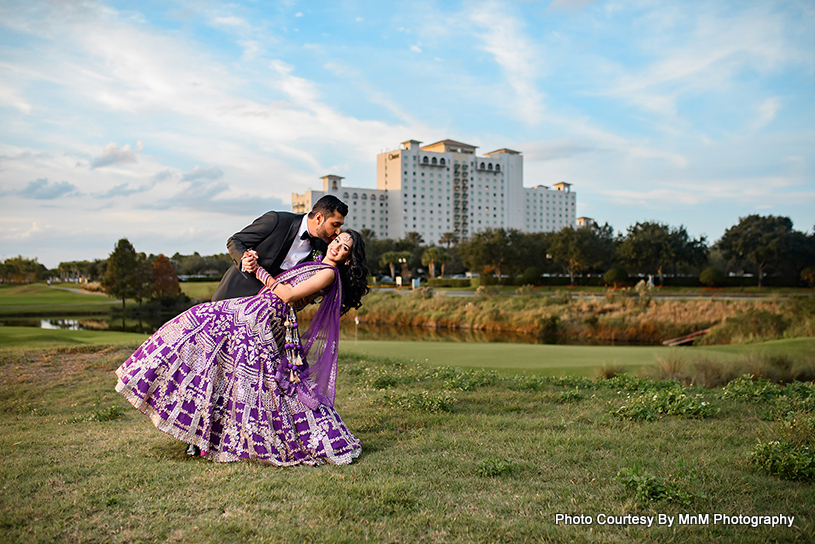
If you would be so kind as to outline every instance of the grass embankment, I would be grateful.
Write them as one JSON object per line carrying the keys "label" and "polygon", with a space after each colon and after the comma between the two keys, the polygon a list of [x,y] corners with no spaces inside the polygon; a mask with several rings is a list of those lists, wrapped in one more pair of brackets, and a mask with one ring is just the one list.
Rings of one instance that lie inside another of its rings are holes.
{"label": "grass embankment", "polygon": [[[488,372],[466,373],[343,354],[336,405],[348,426],[363,442],[363,454],[352,466],[278,469],[244,463],[220,465],[184,456],[184,446],[155,429],[150,421],[114,392],[114,370],[137,345],[83,346],[56,349],[0,350],[0,446],[5,455],[0,470],[0,540],[7,542],[317,542],[689,542],[798,542],[815,540],[815,488],[788,471],[775,470],[789,481],[765,471],[774,459],[756,445],[791,436],[777,420],[782,397],[802,409],[812,408],[801,400],[809,389],[799,387],[797,400],[773,385],[742,383],[729,390],[704,390],[632,379],[598,382],[583,379],[503,378]],[[713,514],[795,516],[794,526],[758,527],[714,523]],[[598,515],[674,515],[674,526],[600,525]],[[556,525],[556,513],[593,515],[591,526]],[[678,525],[681,514],[711,514],[708,525]]]}
{"label": "grass embankment", "polygon": [[70,313],[76,315],[109,313],[112,307],[121,307],[121,301],[96,293],[76,293],[63,288],[53,287],[43,283],[24,285],[0,285],[0,316],[21,316],[54,315]]}
{"label": "grass embankment", "polygon": [[502,331],[516,331],[542,336],[550,340],[605,345],[619,343],[659,344],[667,339],[681,336],[747,315],[752,317],[734,329],[730,328],[717,336],[719,343],[751,341],[783,337],[815,336],[815,296],[755,300],[724,300],[712,298],[693,300],[655,300],[611,292],[604,298],[572,298],[567,292],[557,296],[500,296],[466,297],[437,296],[426,293],[398,294],[391,292],[374,292],[366,297],[358,313],[362,322],[385,324],[401,327],[412,326],[419,327]]}

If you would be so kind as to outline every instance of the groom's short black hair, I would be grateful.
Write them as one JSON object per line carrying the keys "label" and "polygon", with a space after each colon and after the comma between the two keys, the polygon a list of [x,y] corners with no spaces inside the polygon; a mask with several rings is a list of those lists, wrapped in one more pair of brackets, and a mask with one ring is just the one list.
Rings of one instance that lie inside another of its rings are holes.
{"label": "groom's short black hair", "polygon": [[309,218],[313,218],[318,212],[327,217],[332,215],[336,212],[340,214],[344,217],[348,214],[348,206],[341,200],[335,196],[331,195],[325,195],[316,202],[309,214]]}

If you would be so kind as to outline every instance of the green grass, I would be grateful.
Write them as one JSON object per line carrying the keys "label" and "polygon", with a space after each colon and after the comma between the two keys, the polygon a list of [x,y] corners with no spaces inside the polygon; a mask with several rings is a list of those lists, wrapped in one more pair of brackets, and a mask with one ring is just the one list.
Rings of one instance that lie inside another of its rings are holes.
{"label": "green grass", "polygon": [[611,363],[624,367],[629,373],[636,374],[657,363],[657,359],[680,353],[690,357],[723,361],[732,361],[743,355],[751,353],[774,353],[809,354],[815,352],[815,338],[796,339],[773,341],[756,344],[676,348],[661,346],[589,346],[493,343],[427,342],[391,341],[345,341],[340,348],[344,351],[380,357],[403,358],[422,364],[495,369],[502,373],[530,372],[548,375],[574,374],[593,377],[601,365]]}
{"label": "green grass", "polygon": [[[67,290],[49,286],[43,283],[10,286],[6,285],[0,286],[0,315],[6,316],[21,315],[51,315],[61,313],[83,314],[106,313],[113,307],[121,307],[121,301],[104,295],[75,293]],[[67,284],[68,288],[73,285]]]}
{"label": "green grass", "polygon": [[80,331],[49,329],[43,329],[32,327],[25,327],[3,326],[0,330],[0,347],[4,348],[11,347],[44,347],[65,346],[87,344],[104,344],[141,343],[147,338],[146,334],[123,332],[101,331]]}
{"label": "green grass", "polygon": [[[351,465],[278,469],[246,463],[220,465],[184,456],[184,445],[155,430],[150,421],[114,392],[113,370],[135,349],[136,345],[0,350],[0,449],[5,455],[0,470],[0,542],[418,542],[802,542],[815,540],[815,487],[810,483],[782,480],[750,464],[749,455],[758,441],[774,438],[772,425],[759,417],[759,405],[736,400],[723,400],[717,391],[692,390],[720,409],[712,418],[664,416],[652,421],[633,421],[613,416],[611,410],[625,403],[627,382],[617,381],[612,388],[583,381],[539,382],[535,388],[516,387],[527,383],[483,374],[464,381],[453,371],[346,354],[341,357],[336,408],[363,445],[363,455]],[[668,515],[711,513],[796,516],[793,529],[718,525],[659,527],[597,525],[597,514]],[[553,519],[556,513],[595,515],[593,526],[557,525]],[[370,384],[381,377],[390,377],[388,389],[377,389]],[[429,401],[446,399],[447,407]],[[447,361],[461,367],[461,358]]]}
{"label": "green grass", "polygon": [[210,282],[181,282],[180,285],[182,292],[192,299],[195,300],[209,300],[214,293],[219,283],[218,281],[214,281]]}
{"label": "green grass", "polygon": [[[364,341],[342,340],[341,350],[348,353],[396,359],[428,365],[470,368],[494,369],[504,375],[524,372],[545,375],[569,375],[594,376],[601,365],[608,364],[620,365],[630,373],[636,374],[656,364],[657,359],[679,354],[694,358],[704,358],[726,362],[751,353],[810,355],[815,352],[815,338],[799,338],[743,345],[733,345],[673,348],[658,346],[588,346],[460,342]],[[0,347],[48,347],[91,343],[108,344],[142,342],[147,335],[134,333],[99,331],[75,331],[21,327],[0,327]]]}

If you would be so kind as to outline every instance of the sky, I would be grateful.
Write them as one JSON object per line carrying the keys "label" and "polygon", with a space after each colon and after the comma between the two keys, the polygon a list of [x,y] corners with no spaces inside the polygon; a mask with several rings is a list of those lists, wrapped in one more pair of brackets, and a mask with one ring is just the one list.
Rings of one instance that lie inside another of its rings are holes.
{"label": "sky", "polygon": [[507,147],[524,153],[524,186],[569,182],[577,195],[577,213],[611,225],[620,233],[638,221],[660,221],[715,242],[744,215],[787,215],[801,232],[815,229],[815,2],[810,0],[450,1],[217,1],[200,0],[78,1],[0,1],[0,260],[20,255],[53,267],[64,261],[107,258],[119,238],[127,238],[142,253],[222,254],[227,238],[269,210],[290,210],[291,193],[321,188],[321,175],[340,174],[347,186],[376,187],[376,155],[412,138],[428,144],[448,138],[478,146],[480,154]]}

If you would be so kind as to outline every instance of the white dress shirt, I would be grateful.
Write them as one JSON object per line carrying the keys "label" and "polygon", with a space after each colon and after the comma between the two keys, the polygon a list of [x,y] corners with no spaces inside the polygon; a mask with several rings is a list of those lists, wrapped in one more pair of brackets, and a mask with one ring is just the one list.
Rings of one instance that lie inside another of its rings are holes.
{"label": "white dress shirt", "polygon": [[283,270],[287,270],[295,265],[308,256],[312,249],[311,243],[309,239],[303,240],[301,238],[302,234],[308,231],[307,218],[308,220],[308,214],[304,214],[300,227],[294,241],[285,258],[279,267]]}

